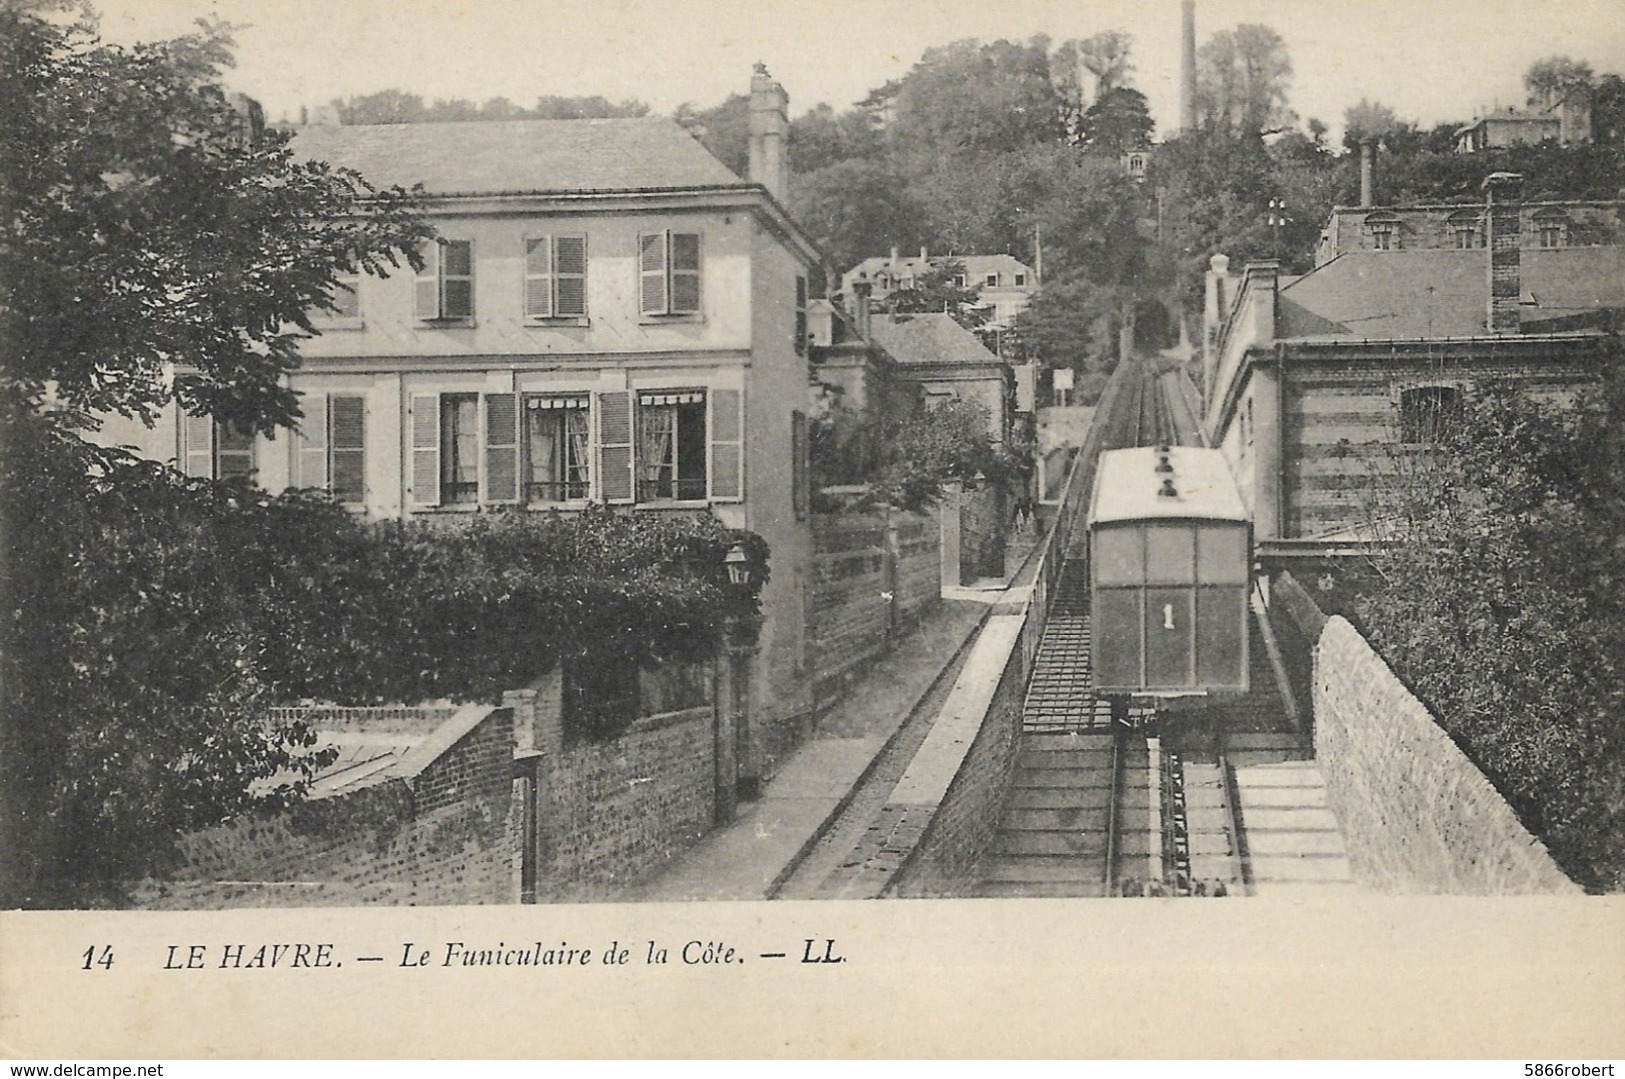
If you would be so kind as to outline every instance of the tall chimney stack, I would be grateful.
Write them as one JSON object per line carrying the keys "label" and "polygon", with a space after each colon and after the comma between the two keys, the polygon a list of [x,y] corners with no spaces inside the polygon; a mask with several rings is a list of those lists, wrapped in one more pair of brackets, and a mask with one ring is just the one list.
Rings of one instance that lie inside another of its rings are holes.
{"label": "tall chimney stack", "polygon": [[1196,61],[1195,0],[1182,0],[1182,36],[1180,102],[1180,129],[1186,133],[1196,130]]}
{"label": "tall chimney stack", "polygon": [[752,74],[749,119],[749,180],[765,187],[771,196],[782,204],[787,202],[786,144],[788,135],[788,97],[782,86],[772,79],[764,63],[758,62]]}
{"label": "tall chimney stack", "polygon": [[1373,137],[1365,137],[1360,140],[1360,207],[1374,207],[1374,180],[1377,139]]}
{"label": "tall chimney stack", "polygon": [[853,285],[853,317],[854,329],[859,338],[867,342],[870,336],[872,311],[871,306],[872,285],[866,274],[860,273]]}
{"label": "tall chimney stack", "polygon": [[1498,172],[1487,176],[1482,185],[1486,198],[1486,224],[1488,256],[1488,303],[1487,326],[1490,334],[1517,334],[1520,328],[1521,267],[1520,246],[1520,220],[1523,177],[1518,173]]}

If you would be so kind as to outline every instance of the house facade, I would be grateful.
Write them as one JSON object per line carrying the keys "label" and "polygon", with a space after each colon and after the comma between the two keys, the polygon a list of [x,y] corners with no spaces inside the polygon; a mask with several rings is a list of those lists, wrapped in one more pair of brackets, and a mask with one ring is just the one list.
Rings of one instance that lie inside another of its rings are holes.
{"label": "house facade", "polygon": [[891,358],[897,381],[916,386],[926,407],[954,400],[976,404],[987,412],[989,438],[996,444],[1003,444],[1009,437],[1014,399],[1014,382],[1011,367],[987,349],[977,337],[945,314],[891,314],[875,316],[870,321],[870,339]]}
{"label": "house facade", "polygon": [[932,255],[923,247],[917,256],[904,256],[895,246],[889,256],[866,259],[843,274],[841,279],[842,295],[851,298],[858,282],[865,281],[871,286],[871,302],[878,308],[884,308],[891,293],[912,288],[925,275],[950,263],[958,263],[963,267],[953,284],[977,294],[979,304],[988,309],[988,325],[995,328],[1007,327],[1030,302],[1038,287],[1037,276],[1031,267],[1010,255]]}
{"label": "house facade", "polygon": [[1263,558],[1322,557],[1372,537],[1370,511],[1360,493],[1374,477],[1425,446],[1477,383],[1492,379],[1515,379],[1532,393],[1563,399],[1596,379],[1608,334],[1625,310],[1625,246],[1544,247],[1527,230],[1519,176],[1498,173],[1484,181],[1485,202],[1473,211],[1485,233],[1485,246],[1372,248],[1350,245],[1300,277],[1282,275],[1276,262],[1257,263],[1233,274],[1224,255],[1214,256],[1207,278],[1204,363],[1205,434],[1226,456],[1252,518]]}
{"label": "house facade", "polygon": [[496,509],[572,512],[596,501],[637,513],[708,513],[766,538],[772,558],[749,702],[741,702],[753,725],[741,740],[742,773],[769,771],[796,717],[810,710],[801,681],[804,577],[810,551],[804,506],[807,390],[806,286],[822,256],[783,211],[787,96],[761,67],[752,80],[752,179],[740,179],[665,118],[305,127],[294,136],[295,153],[355,169],[377,186],[423,184],[437,239],[425,253],[425,270],[341,281],[341,313],[321,318],[290,384],[300,395],[305,421],[277,438],[246,438],[207,419],[174,417],[152,432],[106,432],[197,475],[250,475],[265,488],[323,487],[361,516],[450,522]]}

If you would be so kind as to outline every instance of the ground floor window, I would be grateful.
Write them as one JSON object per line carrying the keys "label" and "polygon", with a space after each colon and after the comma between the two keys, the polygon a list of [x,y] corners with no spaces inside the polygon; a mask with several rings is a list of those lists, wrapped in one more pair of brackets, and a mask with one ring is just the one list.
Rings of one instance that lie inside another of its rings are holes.
{"label": "ground floor window", "polygon": [[707,496],[707,426],[705,394],[701,391],[640,393],[638,403],[637,422],[638,500],[643,501],[670,500],[704,500]]}
{"label": "ground floor window", "polygon": [[586,500],[589,496],[590,476],[590,412],[586,395],[571,396],[529,396],[525,402],[525,496],[528,503],[550,503]]}
{"label": "ground floor window", "polygon": [[440,472],[441,502],[447,504],[469,504],[479,502],[479,465],[478,394],[448,394],[441,397],[440,420],[441,425],[440,440],[441,468]]}

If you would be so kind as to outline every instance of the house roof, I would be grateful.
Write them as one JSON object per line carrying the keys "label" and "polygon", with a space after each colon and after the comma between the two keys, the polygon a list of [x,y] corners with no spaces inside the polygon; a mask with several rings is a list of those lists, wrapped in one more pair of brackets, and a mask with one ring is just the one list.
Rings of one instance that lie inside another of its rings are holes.
{"label": "house roof", "polygon": [[[336,750],[336,758],[313,777],[308,797],[315,799],[338,797],[394,779],[412,779],[491,714],[491,706],[429,706],[397,709],[358,709],[359,718],[317,710],[307,713],[298,708],[286,710],[298,714],[315,728],[315,748]],[[291,770],[262,781],[258,786],[267,791],[296,777]]]}
{"label": "house roof", "polygon": [[666,118],[542,120],[365,125],[316,125],[300,128],[291,147],[298,154],[354,169],[377,187],[423,185],[431,195],[562,192],[630,192],[654,189],[751,186],[729,170],[678,124]]}
{"label": "house roof", "polygon": [[945,365],[960,364],[1001,365],[999,358],[985,347],[977,337],[946,314],[926,313],[876,317],[871,322],[870,337],[901,365]]}
{"label": "house roof", "polygon": [[[1350,337],[1364,339],[1408,339],[1483,336],[1488,306],[1488,252],[1484,250],[1433,249],[1404,251],[1350,251],[1283,285],[1279,295],[1279,339]],[[1522,316],[1525,325],[1611,309],[1625,309],[1625,246],[1525,249],[1521,252]]]}
{"label": "house roof", "polygon": [[945,254],[929,255],[923,260],[917,255],[899,257],[895,262],[888,256],[869,257],[842,274],[843,281],[848,281],[861,272],[872,279],[881,269],[895,275],[922,274],[946,262],[957,261],[963,264],[970,286],[975,287],[985,274],[993,272],[1006,273],[1031,273],[1031,268],[1013,256],[1001,253],[989,255],[969,255]]}

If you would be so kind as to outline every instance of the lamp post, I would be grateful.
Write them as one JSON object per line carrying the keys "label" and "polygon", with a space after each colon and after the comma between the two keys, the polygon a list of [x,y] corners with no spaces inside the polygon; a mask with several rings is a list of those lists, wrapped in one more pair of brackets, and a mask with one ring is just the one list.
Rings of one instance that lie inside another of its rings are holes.
{"label": "lamp post", "polygon": [[1269,203],[1269,210],[1267,220],[1272,229],[1273,237],[1274,254],[1277,260],[1281,258],[1280,228],[1291,220],[1285,215],[1286,205],[1284,198],[1270,198]]}
{"label": "lamp post", "polygon": [[[735,816],[742,786],[753,786],[759,782],[750,754],[750,669],[756,646],[757,621],[753,617],[730,613],[725,617],[715,708],[715,822],[720,825],[730,822]],[[745,595],[757,579],[758,567],[743,544],[735,543],[722,559],[736,597]]]}

